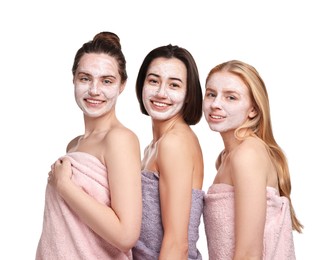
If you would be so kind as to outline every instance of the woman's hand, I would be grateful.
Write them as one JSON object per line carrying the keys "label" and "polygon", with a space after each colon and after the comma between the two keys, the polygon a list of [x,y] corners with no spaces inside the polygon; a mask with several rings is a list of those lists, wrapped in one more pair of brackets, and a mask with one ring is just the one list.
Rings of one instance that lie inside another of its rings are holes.
{"label": "woman's hand", "polygon": [[58,189],[62,184],[67,182],[71,180],[72,172],[71,163],[69,159],[67,158],[61,158],[63,159],[58,159],[55,163],[51,165],[51,171],[49,172],[48,183]]}

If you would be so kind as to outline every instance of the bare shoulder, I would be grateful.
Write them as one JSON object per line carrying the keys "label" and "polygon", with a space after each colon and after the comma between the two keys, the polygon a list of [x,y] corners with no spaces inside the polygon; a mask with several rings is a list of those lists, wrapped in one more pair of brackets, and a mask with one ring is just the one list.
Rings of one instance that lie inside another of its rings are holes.
{"label": "bare shoulder", "polygon": [[160,152],[166,151],[170,151],[172,150],[177,153],[182,153],[195,149],[196,145],[198,146],[199,145],[198,140],[196,136],[191,129],[177,129],[167,133],[159,140],[158,144],[158,148]]}
{"label": "bare shoulder", "polygon": [[[163,165],[173,170],[173,166],[170,162],[174,162],[174,167],[190,167],[194,169],[200,169],[200,173],[201,172],[203,160],[201,148],[197,138],[191,130],[186,128],[178,129],[177,130],[171,131],[166,134],[158,141],[157,146],[157,161],[162,171]],[[183,172],[187,172],[187,170],[183,170]]]}
{"label": "bare shoulder", "polygon": [[73,148],[77,146],[78,142],[81,137],[81,136],[81,135],[74,138],[69,142],[67,146],[66,151],[67,152],[71,151]]}
{"label": "bare shoulder", "polygon": [[112,142],[114,144],[122,144],[127,143],[125,144],[132,143],[138,143],[139,141],[137,136],[133,131],[126,127],[122,125],[115,127],[108,132],[105,137],[105,141],[108,143]]}
{"label": "bare shoulder", "polygon": [[103,147],[102,151],[103,155],[103,159],[106,165],[108,165],[110,169],[112,165],[116,166],[117,165],[123,165],[129,161],[135,160],[140,162],[140,144],[137,136],[134,132],[122,125],[112,128],[106,135],[103,141]]}
{"label": "bare shoulder", "polygon": [[248,190],[252,187],[261,187],[261,191],[266,186],[267,180],[271,170],[272,170],[272,164],[266,146],[263,141],[258,138],[254,137],[249,137],[242,142],[233,152],[230,159],[231,165],[232,173],[231,177],[235,186],[243,188],[244,190]]}
{"label": "bare shoulder", "polygon": [[118,139],[129,139],[127,138],[134,139],[138,139],[137,135],[130,129],[124,126],[124,125],[120,125],[116,127],[115,127],[108,132],[107,137],[107,138]]}
{"label": "bare shoulder", "polygon": [[266,161],[269,157],[266,147],[265,143],[260,139],[256,137],[250,137],[242,141],[237,148],[233,151],[231,160],[232,160],[233,165],[243,165],[258,164]]}

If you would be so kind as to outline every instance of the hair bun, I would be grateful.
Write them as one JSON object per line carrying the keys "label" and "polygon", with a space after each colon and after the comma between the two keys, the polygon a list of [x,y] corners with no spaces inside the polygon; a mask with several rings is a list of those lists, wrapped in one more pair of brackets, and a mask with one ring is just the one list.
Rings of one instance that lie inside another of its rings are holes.
{"label": "hair bun", "polygon": [[104,31],[105,32],[101,32],[96,35],[95,36],[93,40],[94,41],[102,41],[115,46],[120,49],[121,49],[121,46],[120,39],[115,33]]}

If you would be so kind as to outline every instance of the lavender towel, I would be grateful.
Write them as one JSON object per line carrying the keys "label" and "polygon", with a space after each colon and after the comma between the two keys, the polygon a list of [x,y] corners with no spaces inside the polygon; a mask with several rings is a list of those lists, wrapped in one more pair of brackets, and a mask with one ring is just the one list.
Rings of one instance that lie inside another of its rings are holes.
{"label": "lavender towel", "polygon": [[[143,212],[141,232],[140,237],[136,245],[133,249],[133,260],[157,260],[159,257],[160,250],[163,237],[163,229],[161,219],[161,214],[159,194],[159,178],[157,174],[152,172],[144,171],[142,173],[142,185],[143,207]],[[190,215],[188,239],[189,245],[188,259],[194,259],[201,260],[202,257],[196,245],[199,238],[199,231],[200,219],[203,212],[203,203],[204,191],[200,190],[192,190],[192,205]]]}

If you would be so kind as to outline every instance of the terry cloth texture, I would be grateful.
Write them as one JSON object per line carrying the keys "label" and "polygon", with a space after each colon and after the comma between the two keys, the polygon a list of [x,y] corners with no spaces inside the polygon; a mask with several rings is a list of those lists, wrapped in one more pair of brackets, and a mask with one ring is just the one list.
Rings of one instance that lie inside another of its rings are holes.
{"label": "terry cloth texture", "polygon": [[[233,256],[235,235],[234,232],[234,187],[230,185],[222,183],[223,184],[212,184],[204,198],[204,213],[203,217],[208,246],[209,260],[231,260]],[[280,197],[278,191],[272,187],[267,187],[267,207],[266,220],[264,234],[264,243],[263,260],[295,260],[292,226],[288,199],[285,197]]]}
{"label": "terry cloth texture", "polygon": [[[132,259],[131,252],[123,253],[105,241],[80,220],[76,214],[70,209],[62,198],[58,194],[51,185],[47,185],[45,195],[45,203],[43,227],[36,254],[36,260],[70,260],[79,259],[83,260],[102,259],[102,260],[109,259],[127,260]],[[71,162],[73,172],[72,181],[99,202],[106,205],[110,206],[110,197],[106,167],[95,157],[89,154],[81,152],[75,152],[73,153],[68,153],[65,157],[69,158]]]}
{"label": "terry cloth texture", "polygon": [[[161,218],[161,213],[159,191],[159,178],[157,173],[142,171],[142,187],[143,213],[141,231],[140,237],[136,245],[133,249],[133,258],[136,260],[157,260],[159,256],[161,246],[163,237],[163,228]],[[199,230],[200,220],[203,210],[203,203],[204,191],[200,190],[192,190],[192,202],[190,216],[188,238],[189,246],[188,259],[196,259],[201,260],[202,256],[196,246],[196,244],[199,238]]]}

